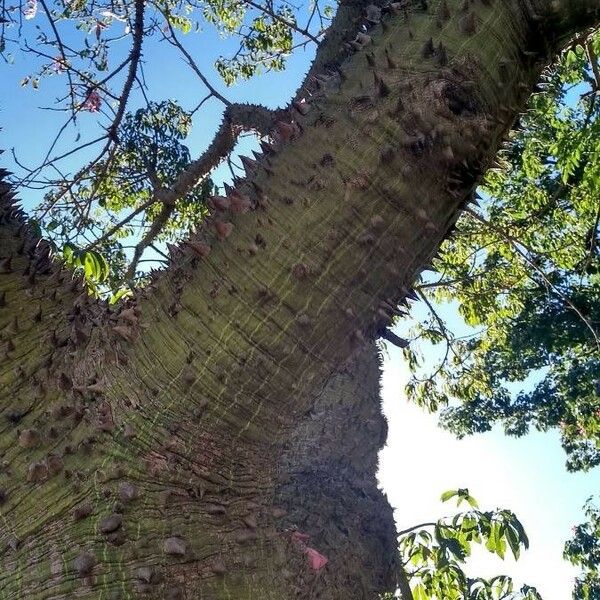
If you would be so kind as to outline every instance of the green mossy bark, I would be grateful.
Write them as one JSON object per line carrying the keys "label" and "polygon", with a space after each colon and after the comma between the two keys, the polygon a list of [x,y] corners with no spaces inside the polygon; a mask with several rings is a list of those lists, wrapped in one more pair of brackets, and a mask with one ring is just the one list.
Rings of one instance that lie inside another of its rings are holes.
{"label": "green mossy bark", "polygon": [[[359,9],[344,9],[316,65],[328,64],[325,76],[307,81],[298,97],[309,96],[310,113],[289,113],[295,124],[281,127],[275,147],[236,188],[255,208],[244,214],[221,214],[191,241],[212,246],[210,256],[199,259],[188,243],[169,269],[129,305],[115,310],[91,302],[63,271],[51,265],[4,194],[0,210],[0,257],[11,257],[11,264],[0,263],[2,353],[0,367],[2,530],[0,598],[202,598],[207,599],[368,598],[394,584],[393,524],[372,475],[383,432],[376,391],[378,372],[370,341],[389,323],[392,306],[404,299],[416,275],[430,260],[490,162],[543,67],[571,31],[597,22],[599,6],[581,1],[446,0],[450,15],[440,15],[440,2],[417,3],[406,13],[399,4],[363,38],[336,54],[332,45]],[[331,561],[323,570],[310,569],[304,547],[292,538],[293,528],[311,536],[309,544]],[[231,235],[220,241],[214,231],[218,221],[234,224]]]}

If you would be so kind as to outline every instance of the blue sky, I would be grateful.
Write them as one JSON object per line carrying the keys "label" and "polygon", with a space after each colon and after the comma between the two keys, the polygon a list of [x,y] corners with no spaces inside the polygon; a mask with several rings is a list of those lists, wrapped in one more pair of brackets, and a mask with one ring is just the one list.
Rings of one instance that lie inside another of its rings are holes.
{"label": "blue sky", "polygon": [[477,499],[482,509],[509,508],[520,518],[530,538],[531,548],[516,562],[509,558],[503,561],[484,552],[476,552],[468,564],[470,574],[480,576],[511,575],[517,583],[536,586],[545,600],[565,600],[571,596],[572,580],[578,571],[562,560],[563,543],[571,534],[571,527],[581,520],[581,507],[589,496],[598,492],[600,481],[598,470],[591,473],[568,473],[564,467],[564,456],[557,433],[533,433],[520,439],[508,438],[499,430],[459,440],[436,426],[436,418],[407,402],[403,389],[408,377],[408,370],[402,359],[401,351],[388,345],[382,380],[383,409],[389,424],[388,441],[380,456],[380,481],[395,512],[396,520],[400,529],[453,513],[457,508],[450,502],[442,504],[439,499],[441,492],[466,486]]}
{"label": "blue sky", "polygon": [[[522,520],[531,538],[531,548],[516,565],[510,561],[477,556],[472,568],[478,575],[493,575],[503,572],[539,588],[546,600],[563,600],[569,597],[575,571],[561,560],[562,546],[573,525],[582,518],[581,508],[587,497],[599,491],[600,478],[598,470],[587,474],[568,474],[564,468],[564,456],[556,433],[533,434],[521,439],[508,439],[499,431],[460,441],[436,427],[436,418],[407,403],[403,390],[408,372],[398,349],[390,348],[385,364],[382,385],[383,406],[390,424],[388,444],[381,454],[380,481],[396,511],[397,524],[402,528],[446,514],[453,507],[439,503],[439,494],[448,488],[468,487],[485,508],[512,508]],[[64,89],[64,75],[43,81],[39,91],[20,87],[17,82],[32,71],[32,56],[15,54],[15,65],[0,64],[0,122],[4,128],[0,135],[0,147],[8,149],[15,147],[21,160],[33,165],[42,158],[53,133],[60,125],[62,116],[55,112],[39,110],[39,106],[48,106]],[[313,56],[313,49],[300,50],[289,61],[285,73],[271,73],[227,89],[220,84],[212,66],[215,57],[233,48],[232,42],[220,38],[210,27],[200,35],[188,36],[188,47],[205,73],[230,100],[261,103],[271,107],[284,105],[296,90]],[[205,89],[166,43],[152,43],[144,52],[145,75],[154,100],[175,98],[186,108],[194,107],[205,95]],[[211,100],[194,118],[194,128],[188,142],[193,158],[201,153],[218,125],[222,105]],[[69,132],[62,147],[69,148],[77,135],[93,137],[97,126],[97,115],[87,113],[80,116],[78,129]],[[42,23],[39,13],[34,20],[25,22],[25,33],[35,34],[34,26]],[[28,192],[22,195],[26,207],[32,207],[40,193]],[[141,106],[139,93],[133,93],[130,104],[131,110]],[[3,156],[3,165],[12,167],[8,153]],[[73,170],[82,163],[69,162],[64,167]],[[117,52],[114,63],[125,52],[124,48]],[[251,146],[251,141],[243,141],[241,148]]]}

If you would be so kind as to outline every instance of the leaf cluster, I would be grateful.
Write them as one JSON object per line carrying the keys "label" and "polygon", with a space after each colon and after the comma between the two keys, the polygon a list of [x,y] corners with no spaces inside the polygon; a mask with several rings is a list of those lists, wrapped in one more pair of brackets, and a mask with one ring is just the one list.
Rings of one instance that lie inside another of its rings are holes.
{"label": "leaf cluster", "polygon": [[[409,398],[433,411],[442,409],[441,424],[459,436],[490,430],[497,423],[502,424],[507,434],[521,436],[533,428],[543,431],[559,429],[569,470],[586,470],[600,464],[600,189],[600,104],[590,58],[600,50],[600,33],[566,52],[558,65],[549,71],[499,158],[499,165],[485,176],[480,209],[465,212],[453,237],[446,241],[435,264],[440,277],[423,280],[419,288],[431,315],[423,321],[414,310],[413,344],[404,351],[413,376],[407,387]],[[441,347],[443,358],[438,368],[427,368],[422,355],[430,356]],[[454,302],[462,321],[445,319],[442,306]]]}
{"label": "leaf cluster", "polygon": [[473,544],[483,545],[487,550],[503,559],[508,549],[517,560],[522,548],[527,548],[529,543],[524,528],[511,510],[481,511],[467,489],[445,491],[441,497],[442,501],[457,498],[457,506],[463,503],[470,505],[468,510],[410,530],[400,536],[399,549],[403,567],[410,582],[414,600],[541,600],[535,589],[527,586],[516,592],[511,577],[499,576],[489,579],[469,577],[462,568],[471,553]]}

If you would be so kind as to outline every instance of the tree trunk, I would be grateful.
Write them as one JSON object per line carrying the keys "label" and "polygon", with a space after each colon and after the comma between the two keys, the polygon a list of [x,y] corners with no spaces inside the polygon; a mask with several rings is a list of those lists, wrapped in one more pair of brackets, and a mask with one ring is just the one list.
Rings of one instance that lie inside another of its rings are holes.
{"label": "tree trunk", "polygon": [[573,33],[598,22],[600,3],[595,0],[450,0],[391,4],[381,22],[355,37],[366,3],[343,4],[298,99],[309,101],[277,128],[274,145],[230,195],[231,211],[214,215],[203,230],[181,246],[170,267],[131,303],[115,309],[88,299],[77,282],[48,259],[48,246],[34,238],[3,186],[0,212],[1,435],[1,598],[186,598],[251,600],[371,598],[395,587],[394,531],[391,511],[374,482],[377,453],[386,435],[378,400],[378,363],[373,343],[451,228],[549,59]]}

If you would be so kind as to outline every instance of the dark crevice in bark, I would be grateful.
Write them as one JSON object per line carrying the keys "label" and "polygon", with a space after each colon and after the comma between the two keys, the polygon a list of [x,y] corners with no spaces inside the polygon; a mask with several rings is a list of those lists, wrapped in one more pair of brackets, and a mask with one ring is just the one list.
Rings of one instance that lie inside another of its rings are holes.
{"label": "dark crevice in bark", "polygon": [[[336,600],[344,596],[344,590],[352,590],[353,598],[371,600],[381,593],[395,590],[397,565],[396,538],[392,511],[384,495],[378,488],[376,478],[378,454],[386,439],[387,425],[381,411],[379,392],[380,367],[378,351],[372,343],[360,348],[341,370],[333,375],[291,432],[279,462],[275,496],[275,504],[284,508],[287,513],[280,526],[289,531],[298,531],[309,536],[308,544],[327,557],[329,564],[320,577],[311,571],[307,557],[302,585],[298,585],[296,596]],[[308,588],[314,595],[306,594]]]}

